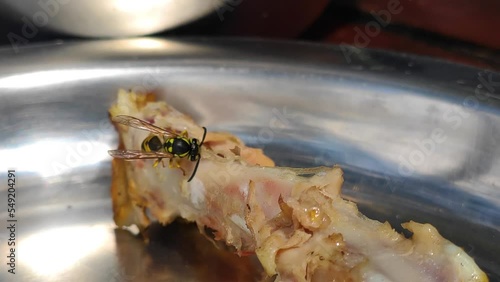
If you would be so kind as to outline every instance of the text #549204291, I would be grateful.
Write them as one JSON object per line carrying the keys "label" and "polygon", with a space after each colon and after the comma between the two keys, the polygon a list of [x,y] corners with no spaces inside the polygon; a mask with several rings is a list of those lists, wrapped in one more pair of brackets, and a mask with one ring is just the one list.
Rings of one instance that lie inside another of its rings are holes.
{"label": "text #549204291", "polygon": [[16,226],[17,222],[16,215],[16,181],[15,170],[8,170],[7,175],[7,183],[8,189],[7,206],[8,218],[6,223],[9,236],[7,242],[8,248],[7,263],[8,267],[7,271],[12,274],[16,274]]}

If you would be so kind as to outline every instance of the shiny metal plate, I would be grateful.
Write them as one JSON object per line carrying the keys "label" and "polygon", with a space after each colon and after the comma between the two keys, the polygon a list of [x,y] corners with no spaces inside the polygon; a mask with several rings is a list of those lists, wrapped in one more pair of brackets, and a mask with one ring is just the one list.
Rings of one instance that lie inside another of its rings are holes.
{"label": "shiny metal plate", "polygon": [[[500,279],[500,80],[500,74],[420,57],[335,46],[264,41],[200,39],[166,40],[143,38],[126,40],[74,42],[30,46],[15,52],[8,48],[0,50],[0,200],[0,227],[0,281],[253,281],[261,279],[261,270],[253,257],[238,258],[233,254],[216,249],[196,232],[193,226],[180,223],[164,228],[155,226],[151,245],[144,245],[133,230],[115,230],[112,218],[110,194],[110,158],[106,151],[117,146],[117,137],[108,120],[107,112],[119,88],[130,88],[138,92],[154,91],[178,109],[191,115],[210,130],[225,130],[235,133],[252,146],[260,147],[280,165],[293,166],[340,165],[344,168],[346,181],[343,190],[345,197],[358,203],[362,211],[372,218],[389,222],[401,230],[398,224],[410,220],[432,223],[446,237],[465,249],[488,274],[492,281]],[[8,169],[15,169],[16,184],[15,275],[8,273],[9,238],[8,221]]]}

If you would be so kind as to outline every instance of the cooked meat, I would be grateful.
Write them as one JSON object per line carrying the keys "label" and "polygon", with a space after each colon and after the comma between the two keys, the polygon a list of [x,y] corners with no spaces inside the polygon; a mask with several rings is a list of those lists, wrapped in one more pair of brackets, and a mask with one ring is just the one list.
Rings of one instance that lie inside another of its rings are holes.
{"label": "cooked meat", "polygon": [[[113,179],[112,192],[115,223],[119,226],[137,225],[144,231],[153,220],[167,225],[178,217],[195,222],[201,232],[214,231],[208,237],[233,247],[239,255],[256,254],[268,275],[277,275],[278,280],[287,281],[488,281],[486,275],[463,250],[441,236],[433,226],[414,222],[404,223],[404,227],[414,234],[409,239],[393,230],[389,224],[369,219],[359,212],[355,203],[343,199],[339,193],[343,182],[341,167],[323,167],[311,169],[299,169],[274,167],[274,163],[259,150],[247,147],[236,137],[230,134],[209,132],[201,148],[201,158],[197,172],[192,181],[187,182],[196,163],[186,158],[177,158],[180,168],[164,164],[153,168],[154,159],[142,159],[125,162],[116,158],[113,162]],[[202,139],[203,129],[190,118],[163,102],[153,102],[152,96],[143,96],[121,91],[116,104],[110,109],[110,116],[129,115],[175,132],[187,130],[190,138]],[[141,142],[151,133],[117,123],[121,142],[120,149],[139,150]]]}

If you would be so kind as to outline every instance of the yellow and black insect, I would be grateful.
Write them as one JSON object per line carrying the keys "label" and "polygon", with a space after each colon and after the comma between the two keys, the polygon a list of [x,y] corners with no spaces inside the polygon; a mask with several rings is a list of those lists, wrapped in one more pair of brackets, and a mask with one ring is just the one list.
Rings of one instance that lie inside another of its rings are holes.
{"label": "yellow and black insect", "polygon": [[[128,160],[139,159],[157,159],[153,166],[156,167],[163,158],[170,158],[169,164],[171,168],[174,158],[184,158],[188,157],[190,161],[196,161],[195,167],[191,176],[188,180],[189,183],[193,178],[197,170],[200,160],[200,149],[204,141],[207,131],[203,126],[204,132],[201,142],[198,144],[198,139],[194,138],[190,139],[186,131],[179,133],[172,130],[164,129],[153,125],[147,122],[131,116],[120,115],[111,119],[115,122],[139,129],[149,131],[151,134],[142,141],[141,150],[112,150],[108,151],[111,156],[116,158],[120,158]],[[182,170],[178,162],[175,166]]]}

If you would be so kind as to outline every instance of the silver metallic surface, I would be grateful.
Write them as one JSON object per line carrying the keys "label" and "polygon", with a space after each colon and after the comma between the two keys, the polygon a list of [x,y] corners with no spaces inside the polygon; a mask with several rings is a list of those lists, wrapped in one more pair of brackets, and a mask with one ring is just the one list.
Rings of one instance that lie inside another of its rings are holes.
{"label": "silver metallic surface", "polygon": [[4,260],[8,252],[6,227],[0,228],[0,281],[237,281],[258,280],[260,271],[253,258],[240,258],[214,249],[198,235],[194,227],[181,225],[153,230],[153,241],[148,247],[126,230],[114,230],[109,191],[111,177],[108,150],[117,147],[117,137],[108,120],[107,109],[114,100],[118,88],[131,88],[139,92],[156,91],[166,100],[181,111],[188,113],[209,130],[228,130],[240,136],[251,145],[261,147],[280,165],[307,166],[340,164],[345,171],[344,195],[358,203],[362,211],[373,218],[390,221],[394,226],[411,219],[434,224],[444,236],[465,249],[494,280],[500,279],[500,125],[500,74],[423,58],[318,45],[273,42],[202,39],[194,40],[142,39],[68,43],[51,46],[32,46],[15,53],[10,49],[0,50],[0,200],[0,226],[7,225],[7,169],[16,169],[17,275],[8,274]]}
{"label": "silver metallic surface", "polygon": [[61,0],[27,1],[5,0],[0,2],[0,13],[18,23],[21,28],[11,31],[28,40],[36,36],[39,30],[46,30],[84,37],[122,37],[144,35],[150,34],[177,27],[200,18],[221,7],[224,0],[212,0],[208,1],[192,0],[117,0],[103,1],[95,0],[89,1]]}

